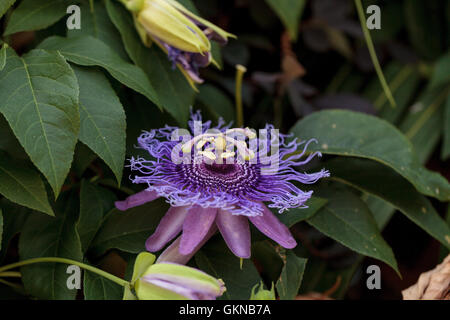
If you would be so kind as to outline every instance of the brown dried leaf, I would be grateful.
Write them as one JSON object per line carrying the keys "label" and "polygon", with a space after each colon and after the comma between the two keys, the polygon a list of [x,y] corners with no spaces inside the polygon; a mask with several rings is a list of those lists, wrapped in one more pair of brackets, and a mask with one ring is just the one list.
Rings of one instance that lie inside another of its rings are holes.
{"label": "brown dried leaf", "polygon": [[448,255],[442,263],[438,265],[432,270],[421,274],[416,284],[402,291],[404,301],[405,300],[450,300],[450,255]]}

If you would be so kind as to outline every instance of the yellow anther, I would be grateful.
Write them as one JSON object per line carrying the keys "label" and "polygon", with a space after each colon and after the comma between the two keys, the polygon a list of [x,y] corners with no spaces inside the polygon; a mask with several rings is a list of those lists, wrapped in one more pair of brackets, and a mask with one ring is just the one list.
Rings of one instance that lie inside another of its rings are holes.
{"label": "yellow anther", "polygon": [[214,153],[210,151],[201,151],[197,152],[201,155],[202,155],[212,160],[216,160],[216,157]]}
{"label": "yellow anther", "polygon": [[185,143],[182,147],[183,154],[184,153],[190,153],[192,148],[192,143],[190,142]]}
{"label": "yellow anther", "polygon": [[196,148],[198,149],[202,149],[204,145],[208,142],[211,142],[215,139],[211,138],[206,138],[201,140],[200,140],[197,145]]}
{"label": "yellow anther", "polygon": [[231,151],[229,151],[222,153],[221,156],[223,159],[227,159],[228,158],[233,157],[235,156],[235,152]]}
{"label": "yellow anther", "polygon": [[225,139],[221,136],[214,138],[214,145],[216,149],[222,151],[226,149],[226,145],[227,143]]}
{"label": "yellow anther", "polygon": [[253,139],[256,138],[257,134],[256,136],[256,133],[249,128],[247,128],[249,127],[245,128],[245,134],[249,139]]}

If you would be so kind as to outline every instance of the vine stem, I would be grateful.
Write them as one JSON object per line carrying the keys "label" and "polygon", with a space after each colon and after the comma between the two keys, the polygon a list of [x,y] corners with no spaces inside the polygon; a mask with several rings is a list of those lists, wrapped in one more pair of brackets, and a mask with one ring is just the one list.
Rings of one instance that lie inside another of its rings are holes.
{"label": "vine stem", "polygon": [[364,36],[369,52],[373,64],[377,74],[386,96],[390,103],[392,107],[396,107],[396,103],[393,97],[390,89],[387,83],[380,65],[376,54],[374,46],[372,41],[371,36],[366,24],[366,20],[361,0],[354,0],[357,10]]}
{"label": "vine stem", "polygon": [[242,96],[242,85],[243,77],[244,73],[248,70],[243,66],[238,64],[239,65],[236,65],[236,114],[236,121],[237,127],[242,127],[244,123],[243,111]]}
{"label": "vine stem", "polygon": [[76,265],[88,271],[92,272],[112,281],[124,287],[131,288],[131,283],[127,281],[95,267],[73,260],[64,258],[52,257],[44,257],[40,258],[36,258],[24,260],[19,262],[7,265],[0,267],[0,274],[5,271],[19,267],[36,263],[40,263],[51,262],[67,264],[72,265]]}

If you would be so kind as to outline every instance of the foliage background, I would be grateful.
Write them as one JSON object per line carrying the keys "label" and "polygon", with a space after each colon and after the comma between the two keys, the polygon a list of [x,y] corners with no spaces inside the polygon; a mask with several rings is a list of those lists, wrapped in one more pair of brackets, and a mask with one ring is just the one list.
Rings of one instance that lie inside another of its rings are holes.
{"label": "foliage background", "polygon": [[[205,119],[234,121],[235,64],[243,64],[248,70],[244,78],[243,95],[246,126],[258,128],[268,122],[303,139],[315,136],[325,157],[306,171],[325,166],[333,176],[315,186],[315,196],[306,210],[292,210],[280,219],[290,227],[300,244],[295,250],[282,250],[256,232],[252,236],[252,260],[245,260],[241,271],[238,259],[229,252],[220,237],[214,237],[189,263],[225,280],[228,289],[223,299],[248,299],[252,287],[262,279],[268,287],[273,281],[282,300],[316,291],[334,298],[364,298],[399,299],[401,290],[416,282],[419,274],[437,264],[450,248],[449,170],[450,142],[449,54],[450,4],[442,0],[363,1],[364,8],[371,4],[380,5],[382,15],[381,30],[371,30],[377,54],[396,103],[395,109],[390,105],[373,69],[353,2],[346,0],[246,0],[224,1],[214,0],[180,1],[192,10],[239,37],[222,48],[214,47],[214,54],[223,70],[210,67],[202,71],[205,82],[195,93],[177,70],[173,71],[165,55],[156,47],[148,49],[142,46],[127,12],[116,1],[0,0],[2,42],[9,44],[0,50],[0,260],[2,264],[38,256],[58,256],[81,260],[128,278],[136,254],[144,249],[144,241],[153,231],[168,206],[161,200],[121,213],[113,209],[113,202],[143,188],[129,183],[129,170],[123,168],[126,158],[142,154],[134,146],[140,131],[172,124],[186,126],[190,106],[201,109]],[[0,298],[82,299],[121,299],[121,287],[88,273],[84,274],[83,290],[77,293],[66,289],[65,265],[43,264],[21,268],[22,280],[15,289],[0,284]],[[382,290],[368,291],[365,285],[366,267],[372,263],[382,268]],[[82,30],[66,31],[66,7],[77,2],[82,10]]]}

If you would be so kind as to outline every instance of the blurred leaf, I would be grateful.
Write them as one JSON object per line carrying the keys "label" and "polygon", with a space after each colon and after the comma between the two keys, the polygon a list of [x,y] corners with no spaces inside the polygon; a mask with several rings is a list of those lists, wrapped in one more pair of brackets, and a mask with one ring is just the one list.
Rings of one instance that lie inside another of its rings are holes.
{"label": "blurred leaf", "polygon": [[213,239],[209,240],[207,244],[195,255],[195,261],[200,269],[214,277],[223,280],[227,289],[220,299],[235,300],[249,300],[251,293],[251,288],[258,283],[260,283],[261,279],[252,261],[248,259],[244,259],[242,263],[242,270],[240,267],[240,259],[233,254],[226,246],[224,242],[218,236]]}
{"label": "blurred leaf", "polygon": [[113,204],[116,199],[115,195],[108,190],[90,183],[85,180],[81,181],[80,200],[80,214],[76,225],[80,238],[83,253],[86,252],[91,242],[95,236],[101,225],[104,215],[112,209],[114,205]]}
{"label": "blurred leaf", "polygon": [[0,150],[0,194],[1,194],[8,199],[23,206],[43,212],[54,217],[53,211],[49,204],[46,190],[44,184],[39,175],[36,171],[17,161],[10,158]]}
{"label": "blurred leaf", "polygon": [[324,234],[330,237],[340,243],[361,254],[378,259],[386,263],[399,273],[398,266],[391,248],[384,240],[367,206],[359,197],[348,191],[342,188],[321,188],[318,192],[319,196],[328,198],[329,202],[312,217],[307,220],[308,223]]}
{"label": "blurred leaf", "polygon": [[85,271],[84,274],[83,291],[85,300],[122,300],[122,294],[123,288],[119,285],[103,277],[88,271]]}
{"label": "blurred leaf", "polygon": [[12,49],[7,49],[7,65],[0,73],[0,101],[5,101],[0,107],[0,111],[8,121],[14,133],[37,168],[42,172],[49,182],[56,197],[57,197],[70,168],[79,131],[78,94],[78,86],[74,72],[58,52],[48,52],[44,50],[33,50],[20,58]]}
{"label": "blurred leaf", "polygon": [[[123,59],[127,61],[128,57],[123,47],[120,36],[117,32],[114,26],[110,20],[103,2],[99,1],[95,1],[83,0],[80,5],[81,13],[81,29],[67,30],[67,37],[91,36],[100,40],[114,50],[115,53],[119,55]],[[90,3],[90,2],[92,3],[92,8]]]}
{"label": "blurred leaf", "polygon": [[446,85],[450,83],[450,52],[447,52],[446,54],[438,59],[434,66],[433,73],[430,82],[429,86],[432,88],[435,88],[441,85]]}
{"label": "blurred leaf", "polygon": [[349,159],[337,158],[327,162],[326,166],[332,173],[332,178],[350,185],[365,192],[372,194],[388,202],[404,214],[433,237],[445,245],[450,249],[450,229],[435,210],[427,198],[416,191],[412,185],[405,180],[398,174],[386,167],[376,162],[364,159]]}
{"label": "blurred leaf", "polygon": [[220,90],[213,86],[209,84],[205,84],[200,87],[200,91],[196,99],[207,108],[209,112],[213,114],[217,120],[220,116],[227,122],[234,121],[234,107],[232,102],[228,96]]}
{"label": "blurred leaf", "polygon": [[267,4],[273,9],[282,21],[289,33],[292,39],[295,41],[297,40],[299,26],[300,20],[306,1],[304,0],[266,0]]}
{"label": "blurred leaf", "polygon": [[169,205],[161,200],[156,200],[149,203],[128,210],[124,212],[114,209],[108,213],[104,222],[93,241],[91,247],[93,253],[98,256],[102,254],[109,249],[113,248],[132,253],[138,253],[145,250],[145,240],[155,231],[160,220],[167,210]]}
{"label": "blurred leaf", "polygon": [[[36,214],[30,215],[25,224],[21,233],[19,244],[19,252],[21,260],[42,257],[59,257],[82,261],[82,254],[80,240],[75,227],[78,205],[78,200],[75,193],[66,193],[61,195],[57,205],[57,218],[51,217],[40,214]],[[26,291],[33,296],[41,299],[52,300],[74,300],[76,295],[76,290],[72,290],[67,287],[68,274],[66,273],[68,265],[59,263],[40,263],[27,266],[21,268],[22,278]]]}
{"label": "blurred leaf", "polygon": [[90,36],[85,36],[73,38],[66,38],[55,36],[47,38],[38,47],[50,50],[57,50],[68,60],[76,64],[84,66],[99,66],[106,69],[114,78],[126,86],[144,95],[151,101],[158,105],[159,103],[155,90],[143,71],[138,67],[123,60],[110,48],[101,41]]}
{"label": "blurred leaf", "polygon": [[310,218],[329,201],[323,198],[316,197],[312,197],[306,202],[307,208],[292,208],[283,214],[277,215],[280,221],[290,228],[297,223],[305,220]]}
{"label": "blurred leaf", "polygon": [[297,295],[302,281],[307,259],[298,257],[290,250],[286,250],[285,263],[282,272],[276,284],[276,288],[281,300],[293,300]]}
{"label": "blurred leaf", "polygon": [[0,248],[0,263],[6,255],[7,250],[12,238],[21,231],[24,224],[31,212],[28,208],[16,205],[9,201],[5,198],[0,200],[0,207],[2,211],[3,217],[3,233],[2,242]]}
{"label": "blurred leaf", "polygon": [[85,171],[90,165],[97,157],[97,155],[83,143],[79,142],[76,146],[74,159],[72,165],[72,170],[75,171],[76,175],[79,177],[81,177]]}
{"label": "blurred leaf", "polygon": [[106,5],[109,16],[121,35],[126,50],[133,62],[144,70],[158,94],[159,102],[181,125],[185,125],[189,116],[189,108],[192,104],[194,97],[194,92],[189,85],[187,81],[179,70],[173,70],[172,66],[164,52],[154,45],[150,49],[144,46],[135,30],[134,24],[129,13],[125,10],[121,4],[107,0]]}
{"label": "blurred leaf", "polygon": [[318,150],[326,154],[367,158],[377,161],[395,170],[409,181],[422,193],[444,201],[450,199],[450,184],[440,174],[428,170],[421,165],[413,151],[412,145],[404,135],[389,123],[376,117],[354,112],[339,110],[328,110],[314,113],[298,122],[291,131],[302,140],[317,139],[320,144],[310,146],[310,152]]}
{"label": "blurred leaf", "polygon": [[450,92],[450,86],[442,88],[438,88],[431,90],[427,90],[421,94],[417,100],[409,109],[405,117],[399,126],[400,130],[404,132],[406,137],[411,141],[418,158],[421,163],[425,162],[433,151],[441,138],[443,127],[443,120],[445,103],[449,92]]}
{"label": "blurred leaf", "polygon": [[[441,30],[440,21],[437,17],[444,8],[440,8],[443,2],[436,0],[430,0],[426,1],[418,0],[410,0],[404,2],[403,6],[406,23],[406,28],[408,32],[409,38],[414,47],[416,52],[428,59],[433,59],[437,57],[441,50],[440,38]],[[430,17],[435,17],[434,19],[430,19]]]}
{"label": "blurred leaf", "polygon": [[224,47],[222,51],[223,55],[223,59],[229,64],[233,66],[239,64],[246,66],[250,60],[250,53],[249,49],[242,41],[233,39]]}
{"label": "blurred leaf", "polygon": [[74,70],[77,77],[80,88],[80,130],[79,139],[93,150],[96,154],[100,156],[111,169],[115,175],[119,185],[121,181],[125,157],[126,124],[125,113],[121,103],[105,76],[97,70],[78,67],[74,66]]}
{"label": "blurred leaf", "polygon": [[[48,0],[44,1],[28,0],[23,0],[16,9],[12,13],[3,36],[23,31],[30,31],[43,29],[55,23],[63,17],[66,13],[66,9],[68,5],[64,0]],[[0,5],[0,7],[8,7],[8,2],[13,2],[15,1],[8,0],[5,5]]]}
{"label": "blurred leaf", "polygon": [[442,160],[446,160],[450,155],[450,96],[448,96],[447,99],[443,118],[444,120],[444,134],[442,152],[441,156]]}
{"label": "blurred leaf", "polygon": [[0,249],[2,245],[3,229],[3,217],[1,207],[0,210]]}
{"label": "blurred leaf", "polygon": [[3,16],[7,11],[15,2],[17,0],[4,0],[0,2],[0,18],[4,17]]}

